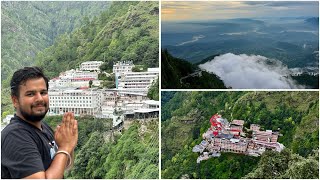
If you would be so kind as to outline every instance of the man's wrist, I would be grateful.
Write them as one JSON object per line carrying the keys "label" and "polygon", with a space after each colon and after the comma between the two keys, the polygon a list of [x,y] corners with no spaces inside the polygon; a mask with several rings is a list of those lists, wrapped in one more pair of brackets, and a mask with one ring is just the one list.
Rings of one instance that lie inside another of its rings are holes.
{"label": "man's wrist", "polygon": [[72,163],[72,159],[70,153],[64,150],[58,150],[55,155],[55,156],[59,154],[63,154],[67,156],[68,160],[67,161],[66,169],[69,169],[70,168]]}

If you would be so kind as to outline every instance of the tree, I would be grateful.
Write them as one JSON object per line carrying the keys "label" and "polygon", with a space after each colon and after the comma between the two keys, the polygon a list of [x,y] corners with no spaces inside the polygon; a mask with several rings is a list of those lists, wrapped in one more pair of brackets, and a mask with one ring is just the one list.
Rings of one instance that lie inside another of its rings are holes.
{"label": "tree", "polygon": [[154,81],[148,91],[148,94],[147,95],[150,99],[159,101],[159,79],[155,80],[157,81]]}

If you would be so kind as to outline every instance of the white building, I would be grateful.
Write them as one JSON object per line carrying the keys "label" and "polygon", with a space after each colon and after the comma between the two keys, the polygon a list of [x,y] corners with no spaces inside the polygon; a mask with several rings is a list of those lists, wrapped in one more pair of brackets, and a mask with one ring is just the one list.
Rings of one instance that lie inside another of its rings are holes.
{"label": "white building", "polygon": [[138,92],[147,94],[146,93],[148,92],[148,88],[152,85],[153,81],[154,81],[158,78],[159,74],[159,68],[148,68],[148,71],[144,72],[129,72],[121,74],[116,80],[116,85],[117,89],[122,90],[124,89],[129,92],[133,92],[138,93]]}
{"label": "white building", "polygon": [[50,106],[49,115],[52,115],[63,114],[66,112],[72,112],[76,115],[96,115],[101,114],[102,96],[103,96],[101,91],[91,89],[89,90],[76,90],[72,89],[72,90],[61,89],[59,90],[49,90],[49,98]]}
{"label": "white building", "polygon": [[77,70],[72,69],[71,70],[60,73],[59,77],[51,79],[49,82],[49,87],[89,87],[89,81],[92,81],[94,86],[98,86],[100,85],[100,81],[98,79],[98,74],[97,72],[83,71],[76,69]]}
{"label": "white building", "polygon": [[73,78],[87,78],[98,79],[98,73],[96,72],[92,72],[84,70],[80,70],[76,69],[77,70],[72,69],[61,73],[60,73],[59,77],[62,78],[60,77]]}
{"label": "white building", "polygon": [[89,61],[81,63],[80,68],[80,70],[88,70],[92,71],[90,70],[96,71],[100,71],[99,67],[104,63],[101,61]]}
{"label": "white building", "polygon": [[135,66],[132,61],[119,61],[113,65],[113,73],[117,73],[119,74],[128,72],[132,72],[132,68]]}
{"label": "white building", "polygon": [[135,110],[134,109],[134,114],[135,118],[140,119],[157,118],[159,115],[159,101],[149,100],[145,100],[147,101],[143,101],[143,103],[142,108]]}

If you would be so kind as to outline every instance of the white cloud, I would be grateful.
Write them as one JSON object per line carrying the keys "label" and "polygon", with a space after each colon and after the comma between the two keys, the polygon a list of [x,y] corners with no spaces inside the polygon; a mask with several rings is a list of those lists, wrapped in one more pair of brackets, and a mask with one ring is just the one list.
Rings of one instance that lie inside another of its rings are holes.
{"label": "white cloud", "polygon": [[215,73],[217,75],[222,79],[227,86],[238,89],[284,89],[301,88],[305,88],[302,86],[296,85],[292,79],[287,78],[291,71],[279,61],[275,60],[271,60],[263,56],[255,55],[250,55],[243,54],[237,55],[230,53],[228,53],[223,55],[215,57],[213,60],[209,61],[204,64],[199,65],[200,68],[209,72]]}

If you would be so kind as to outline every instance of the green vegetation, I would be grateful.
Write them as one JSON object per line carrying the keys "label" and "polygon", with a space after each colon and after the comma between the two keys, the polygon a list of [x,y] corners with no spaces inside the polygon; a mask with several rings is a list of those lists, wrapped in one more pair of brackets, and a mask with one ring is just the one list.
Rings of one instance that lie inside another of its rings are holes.
{"label": "green vegetation", "polygon": [[[65,178],[76,179],[155,179],[159,177],[158,162],[159,164],[159,147],[158,120],[150,120],[152,121],[142,123],[138,121],[134,121],[127,129],[123,130],[121,136],[116,130],[112,131],[111,130],[112,119],[98,119],[89,116],[85,117],[77,117],[79,129],[79,137],[78,144],[75,150],[75,161],[73,169],[65,174]],[[61,120],[61,116],[46,117],[46,122],[54,129]]]}
{"label": "green vegetation", "polygon": [[319,87],[319,74],[315,75],[310,75],[306,73],[304,73],[298,76],[292,76],[290,77],[298,82],[298,84],[306,86],[307,88],[318,89]]}
{"label": "green vegetation", "polygon": [[159,101],[159,79],[156,79],[156,81],[154,81],[148,91],[148,95],[147,93],[148,98],[152,99],[153,100]]}
{"label": "green vegetation", "polygon": [[112,69],[112,63],[118,61],[131,60],[137,65],[142,64],[148,67],[158,67],[158,2],[113,2],[108,10],[102,13],[91,21],[87,18],[84,19],[83,26],[70,34],[65,34],[59,37],[52,46],[47,48],[36,56],[37,65],[44,68],[47,75],[51,78],[57,76],[62,71],[76,67],[81,63],[85,61],[104,61],[104,66],[100,69],[107,70]]}
{"label": "green vegetation", "polygon": [[34,2],[30,1],[26,2],[13,2],[7,1],[5,2],[1,2],[1,8],[2,12],[1,19],[1,56],[2,62],[1,73],[2,87],[8,87],[10,79],[14,71],[22,67],[27,66],[35,65],[34,60],[37,53],[47,47],[53,44],[55,38],[61,34],[69,33],[83,24],[84,17],[92,19],[96,15],[100,14],[101,11],[106,10],[109,6],[110,2]]}
{"label": "green vegetation", "polygon": [[[289,178],[318,178],[318,164],[318,160],[319,137],[319,93],[317,92],[175,92],[172,98],[172,92],[162,92],[162,96],[170,100],[162,105],[162,158],[162,178],[180,178],[184,177],[193,178],[209,178],[213,179],[222,178]],[[202,140],[201,136],[210,126],[209,120],[211,116],[218,112],[225,118],[229,120],[236,119],[241,119],[245,120],[244,126],[247,127],[252,123],[260,124],[264,129],[280,130],[279,142],[284,144],[287,150],[277,155],[267,153],[260,157],[253,157],[234,154],[224,153],[218,158],[212,158],[197,164],[196,161],[198,154],[192,152],[192,148]],[[311,175],[303,177],[293,171],[301,171],[308,168],[311,165],[316,168],[310,168]],[[291,157],[291,159],[287,158],[286,164],[282,164],[281,157],[285,155]],[[270,156],[274,156],[274,160],[266,161]],[[258,173],[269,174],[267,177]],[[276,174],[273,174],[276,170],[280,172]],[[282,169],[277,170],[280,165]],[[264,167],[264,164],[271,167]]]}
{"label": "green vegetation", "polygon": [[[16,70],[25,66],[32,66],[36,64],[34,59],[37,53],[54,43],[56,37],[64,33],[69,33],[83,25],[84,17],[92,19],[95,16],[108,9],[110,2],[42,2],[30,1],[26,2],[10,1],[1,2],[1,84],[1,105],[2,113],[1,117],[4,118],[6,114],[13,114],[14,110],[11,104],[10,95],[10,90],[9,86],[12,75]],[[62,71],[57,71],[58,73]]]}
{"label": "green vegetation", "polygon": [[318,150],[315,150],[316,154],[312,154],[307,158],[302,157],[297,154],[293,154],[289,149],[285,149],[280,153],[273,151],[268,151],[262,155],[256,169],[252,172],[248,174],[243,178],[248,179],[268,179],[272,178],[283,179],[319,179],[319,161]]}
{"label": "green vegetation", "polygon": [[[162,88],[187,88],[194,89],[199,88],[199,89],[203,88],[207,88],[224,89],[226,88],[223,82],[219,77],[214,74],[211,74],[200,70],[197,66],[190,63],[182,59],[176,58],[169,54],[167,50],[163,50],[161,58],[162,66],[161,70]],[[193,76],[189,75],[191,74],[196,74]]]}

